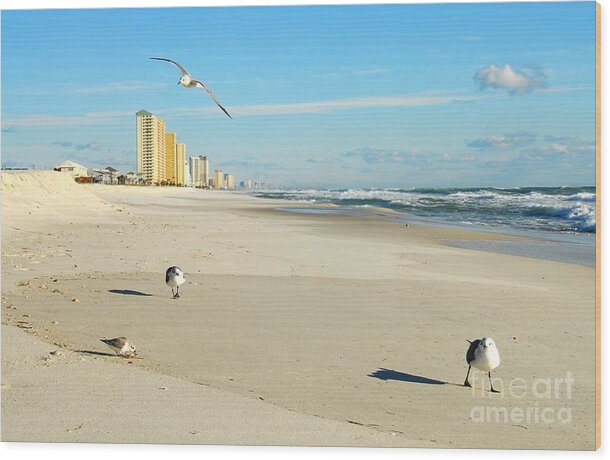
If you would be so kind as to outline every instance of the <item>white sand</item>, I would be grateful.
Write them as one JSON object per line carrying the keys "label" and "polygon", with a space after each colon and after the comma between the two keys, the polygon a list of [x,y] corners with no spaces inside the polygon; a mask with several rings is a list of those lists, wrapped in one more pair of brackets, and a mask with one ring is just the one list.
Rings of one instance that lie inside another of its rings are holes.
{"label": "white sand", "polygon": [[[474,447],[594,449],[594,268],[584,266],[445,247],[441,239],[506,238],[457,230],[404,225],[373,218],[297,215],[273,211],[276,203],[235,193],[169,188],[79,185],[58,173],[3,173],[2,265],[2,440],[377,446]],[[477,372],[474,392],[464,388],[466,340],[491,335],[498,344],[503,362],[493,375],[506,384],[501,396],[487,393],[488,382]],[[570,409],[570,422],[514,419],[478,423],[471,419],[487,407],[517,411],[537,408],[548,416]],[[97,338],[124,334],[134,341],[143,359],[128,361],[112,356]],[[569,371],[574,379],[569,398],[565,386],[549,398],[536,397],[530,386],[539,378],[565,378]],[[163,278],[167,266],[181,265],[188,279],[175,301]],[[529,388],[512,394],[507,387],[514,378],[522,379]],[[117,417],[130,421],[124,424],[107,423]],[[47,353],[60,348],[60,357]]]}

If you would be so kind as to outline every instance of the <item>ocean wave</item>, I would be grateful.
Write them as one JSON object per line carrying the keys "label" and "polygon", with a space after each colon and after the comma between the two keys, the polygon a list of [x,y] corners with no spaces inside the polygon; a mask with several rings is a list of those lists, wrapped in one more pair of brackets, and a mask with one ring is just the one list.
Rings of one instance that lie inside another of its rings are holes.
{"label": "ocean wave", "polygon": [[257,196],[313,202],[326,202],[346,206],[362,206],[383,207],[412,214],[460,222],[464,224],[504,226],[564,232],[595,232],[596,222],[595,214],[596,196],[594,187],[558,187],[552,188],[492,187],[472,189],[340,189],[332,190],[302,189],[265,191]]}

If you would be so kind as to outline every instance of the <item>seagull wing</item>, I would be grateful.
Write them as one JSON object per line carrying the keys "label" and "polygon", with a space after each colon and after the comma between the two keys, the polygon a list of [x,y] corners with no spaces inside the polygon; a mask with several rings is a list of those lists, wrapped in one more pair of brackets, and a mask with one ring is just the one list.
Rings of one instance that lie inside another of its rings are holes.
{"label": "seagull wing", "polygon": [[481,341],[480,339],[477,339],[471,342],[470,341],[470,345],[467,351],[466,360],[469,365],[475,360],[475,351]]}
{"label": "seagull wing", "polygon": [[178,68],[179,68],[182,73],[190,76],[190,73],[182,66],[176,62],[172,60],[164,58],[155,57],[151,57],[150,59],[164,61],[168,62],[174,65]]}
{"label": "seagull wing", "polygon": [[195,84],[200,86],[204,89],[205,89],[208,94],[214,101],[218,106],[228,117],[232,119],[232,118],[225,108],[224,108],[211,90],[202,82],[198,80],[192,80]]}

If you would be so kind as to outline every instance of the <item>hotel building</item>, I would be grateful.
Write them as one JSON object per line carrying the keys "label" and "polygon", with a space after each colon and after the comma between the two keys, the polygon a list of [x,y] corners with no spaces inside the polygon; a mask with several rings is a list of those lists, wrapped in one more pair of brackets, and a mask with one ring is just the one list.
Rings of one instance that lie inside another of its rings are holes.
{"label": "hotel building", "polygon": [[222,170],[216,169],[214,175],[213,185],[215,189],[220,189],[224,188],[223,174]]}
{"label": "hotel building", "polygon": [[176,149],[175,175],[176,179],[176,185],[182,186],[186,184],[185,177],[185,172],[186,150],[186,144],[182,143],[178,143]]}
{"label": "hotel building", "polygon": [[176,176],[177,156],[177,152],[176,133],[166,133],[165,136],[166,167],[165,179],[168,184],[173,185],[177,184]]}
{"label": "hotel building", "polygon": [[161,119],[156,117],[151,113],[145,110],[140,110],[136,115],[136,136],[137,170],[138,174],[142,174],[144,181],[159,185],[163,183],[166,179],[166,147],[165,124]]}
{"label": "hotel building", "polygon": [[190,157],[189,161],[190,165],[191,183],[194,187],[208,187],[209,167],[208,156],[198,156],[196,157]]}

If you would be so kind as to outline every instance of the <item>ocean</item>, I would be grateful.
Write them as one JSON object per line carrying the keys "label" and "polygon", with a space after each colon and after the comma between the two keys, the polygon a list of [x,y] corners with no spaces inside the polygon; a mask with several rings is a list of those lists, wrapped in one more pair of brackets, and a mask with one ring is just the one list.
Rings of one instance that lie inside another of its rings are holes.
{"label": "ocean", "polygon": [[[454,246],[583,264],[590,266],[595,266],[596,198],[596,188],[592,186],[582,187],[522,187],[378,189],[306,189],[268,190],[252,192],[257,197],[295,201],[295,205],[283,207],[283,211],[317,213],[367,213],[379,208],[395,211],[399,221],[436,225],[452,225],[478,230],[497,232],[532,237],[534,241],[447,241]],[[317,208],[299,207],[297,202],[304,202],[337,205],[332,208]]]}
{"label": "ocean", "polygon": [[339,206],[357,209],[371,207],[385,208],[409,215],[468,226],[504,229],[527,230],[562,233],[596,233],[595,211],[596,201],[595,187],[522,187],[506,188],[492,187],[488,188],[357,189],[318,190],[312,189],[274,190],[259,191],[254,193],[258,197],[320,203],[331,203]]}

